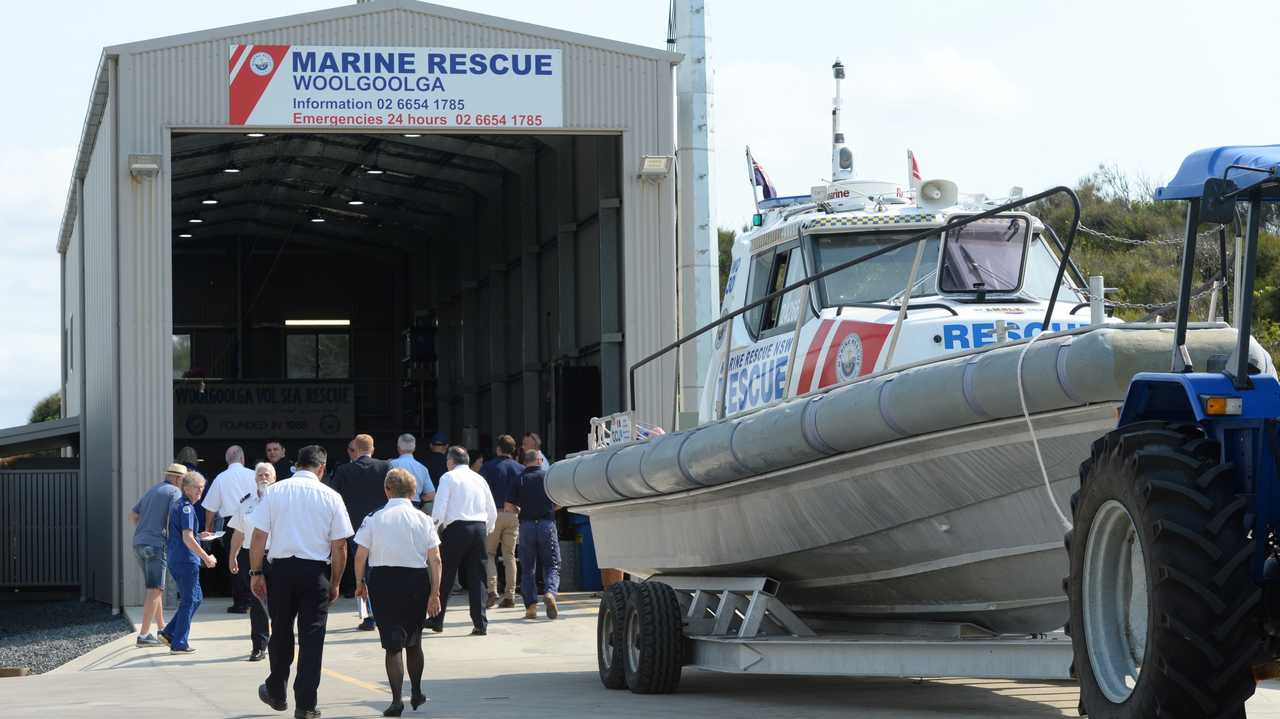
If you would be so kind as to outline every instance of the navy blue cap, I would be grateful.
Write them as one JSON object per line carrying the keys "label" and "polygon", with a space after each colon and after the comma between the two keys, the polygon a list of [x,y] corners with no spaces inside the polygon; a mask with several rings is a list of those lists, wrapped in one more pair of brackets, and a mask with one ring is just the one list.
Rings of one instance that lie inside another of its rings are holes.
{"label": "navy blue cap", "polygon": [[433,434],[430,441],[430,444],[435,444],[448,445],[448,439],[447,435],[441,432],[436,432],[438,433]]}

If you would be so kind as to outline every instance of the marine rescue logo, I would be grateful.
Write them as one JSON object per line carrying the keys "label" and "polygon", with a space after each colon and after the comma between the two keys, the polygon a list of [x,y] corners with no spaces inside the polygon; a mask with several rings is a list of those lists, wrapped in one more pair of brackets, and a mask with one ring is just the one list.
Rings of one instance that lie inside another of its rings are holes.
{"label": "marine rescue logo", "polygon": [[255,75],[262,76],[266,76],[270,74],[274,68],[275,64],[274,58],[267,52],[263,51],[259,51],[252,56],[250,62],[250,69]]}
{"label": "marine rescue logo", "polygon": [[863,359],[863,347],[861,339],[857,333],[850,333],[841,343],[838,349],[836,359],[836,369],[840,381],[844,381],[857,376],[860,372]]}

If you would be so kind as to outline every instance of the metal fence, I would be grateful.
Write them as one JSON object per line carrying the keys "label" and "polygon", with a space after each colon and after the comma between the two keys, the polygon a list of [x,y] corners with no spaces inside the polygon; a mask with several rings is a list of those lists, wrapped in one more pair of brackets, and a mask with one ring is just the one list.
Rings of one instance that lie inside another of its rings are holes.
{"label": "metal fence", "polygon": [[0,588],[38,588],[79,586],[81,580],[81,543],[79,470],[5,470],[0,472]]}

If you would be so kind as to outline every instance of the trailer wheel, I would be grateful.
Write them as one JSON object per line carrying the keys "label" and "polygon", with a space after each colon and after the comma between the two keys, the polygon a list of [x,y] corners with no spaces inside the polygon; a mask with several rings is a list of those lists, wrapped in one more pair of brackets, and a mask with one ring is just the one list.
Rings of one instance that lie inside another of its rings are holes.
{"label": "trailer wheel", "polygon": [[1082,712],[1101,719],[1244,717],[1244,701],[1256,690],[1251,668],[1261,649],[1260,592],[1249,573],[1253,549],[1244,518],[1250,502],[1237,494],[1233,465],[1220,463],[1220,446],[1195,426],[1146,421],[1117,429],[1094,443],[1092,456],[1081,465],[1081,488],[1073,500],[1074,529],[1068,536],[1071,573],[1068,583],[1075,672],[1080,680]]}
{"label": "trailer wheel", "polygon": [[626,684],[632,692],[642,694],[665,694],[674,692],[678,686],[684,659],[684,641],[681,611],[675,591],[668,585],[652,581],[639,584],[629,598],[626,617],[626,655],[625,668]]}
{"label": "trailer wheel", "polygon": [[597,649],[599,674],[603,685],[609,689],[625,689],[627,685],[625,674],[625,624],[629,597],[634,592],[636,585],[630,581],[618,581],[603,592],[597,620]]}

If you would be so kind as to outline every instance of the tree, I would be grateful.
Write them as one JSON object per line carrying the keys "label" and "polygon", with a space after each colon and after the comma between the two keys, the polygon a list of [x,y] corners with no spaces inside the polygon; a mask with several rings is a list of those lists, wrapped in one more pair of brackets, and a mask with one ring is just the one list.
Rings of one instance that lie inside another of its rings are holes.
{"label": "tree", "polygon": [[732,248],[737,234],[733,229],[721,227],[718,231],[719,282],[720,296],[723,297],[728,278],[732,260]]}
{"label": "tree", "polygon": [[29,420],[30,423],[36,423],[60,419],[61,417],[61,396],[59,392],[54,392],[41,400],[36,404],[31,413]]}

